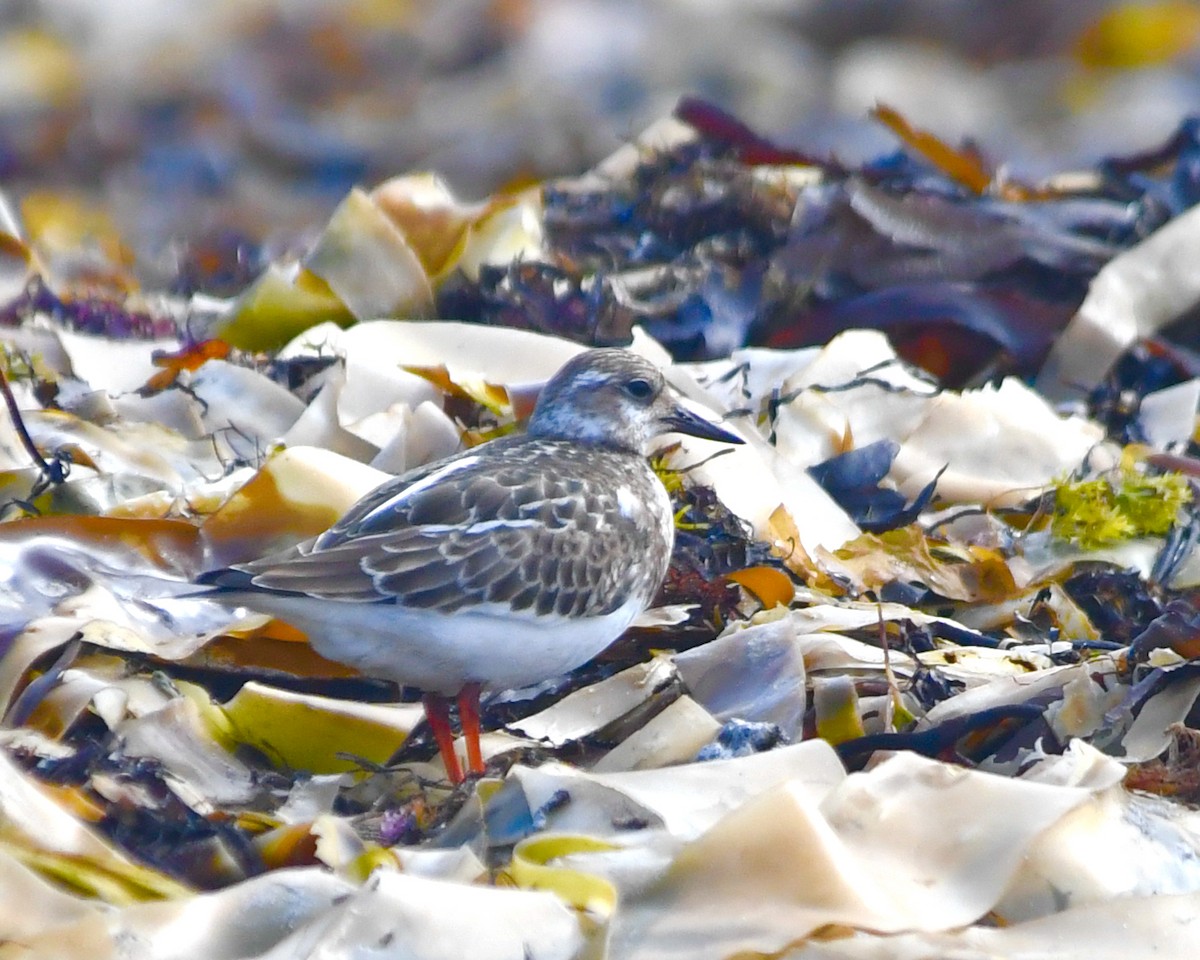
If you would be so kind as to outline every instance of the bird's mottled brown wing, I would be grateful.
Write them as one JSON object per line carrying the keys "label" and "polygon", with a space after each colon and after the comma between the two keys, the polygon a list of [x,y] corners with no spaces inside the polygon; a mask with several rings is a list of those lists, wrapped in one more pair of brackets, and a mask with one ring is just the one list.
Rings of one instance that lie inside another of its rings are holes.
{"label": "bird's mottled brown wing", "polygon": [[294,553],[243,565],[257,589],[294,592],[341,601],[391,601],[407,607],[448,612],[493,602],[519,612],[591,617],[613,611],[629,598],[651,564],[656,588],[668,563],[661,544],[663,492],[642,458],[608,450],[581,450],[555,441],[527,440],[503,444],[485,456],[467,454],[385,484],[363,500],[334,527]]}

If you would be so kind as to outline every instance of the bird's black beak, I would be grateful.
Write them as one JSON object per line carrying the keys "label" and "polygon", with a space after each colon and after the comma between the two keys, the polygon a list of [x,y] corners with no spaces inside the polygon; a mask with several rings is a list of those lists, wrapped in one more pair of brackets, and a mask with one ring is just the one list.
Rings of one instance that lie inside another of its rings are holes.
{"label": "bird's black beak", "polygon": [[710,440],[734,444],[743,444],[744,442],[740,437],[693,413],[679,404],[670,414],[661,418],[661,422],[668,427],[670,431]]}

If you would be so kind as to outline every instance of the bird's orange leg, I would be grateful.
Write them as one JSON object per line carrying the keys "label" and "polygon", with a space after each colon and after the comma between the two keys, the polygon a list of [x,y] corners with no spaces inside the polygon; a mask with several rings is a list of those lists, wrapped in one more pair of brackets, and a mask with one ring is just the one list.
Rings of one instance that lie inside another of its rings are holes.
{"label": "bird's orange leg", "polygon": [[449,704],[446,698],[437,694],[427,693],[421,698],[426,718],[437,744],[450,782],[456,785],[463,782],[464,778],[459,761],[454,749],[454,737],[450,722]]}
{"label": "bird's orange leg", "polygon": [[482,774],[485,770],[481,752],[480,739],[481,726],[480,721],[480,701],[481,683],[476,682],[465,685],[458,695],[459,716],[466,745],[469,771],[473,774]]}

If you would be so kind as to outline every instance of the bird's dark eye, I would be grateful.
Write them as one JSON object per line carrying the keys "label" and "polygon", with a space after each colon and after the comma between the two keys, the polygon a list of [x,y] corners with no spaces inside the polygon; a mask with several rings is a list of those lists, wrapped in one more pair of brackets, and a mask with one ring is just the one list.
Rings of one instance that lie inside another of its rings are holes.
{"label": "bird's dark eye", "polygon": [[637,378],[628,381],[624,384],[624,388],[628,395],[637,400],[643,401],[650,399],[654,392],[653,386],[647,379]]}

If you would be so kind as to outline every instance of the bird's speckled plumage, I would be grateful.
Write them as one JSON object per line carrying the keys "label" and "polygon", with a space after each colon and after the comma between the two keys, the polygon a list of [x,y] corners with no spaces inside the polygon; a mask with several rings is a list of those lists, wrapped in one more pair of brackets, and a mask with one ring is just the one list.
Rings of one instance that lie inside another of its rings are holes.
{"label": "bird's speckled plumage", "polygon": [[633,595],[646,606],[664,577],[673,540],[669,506],[661,484],[640,455],[604,447],[582,447],[567,441],[523,436],[496,440],[482,453],[457,457],[388,483],[361,501],[335,526],[307,546],[287,555],[243,565],[256,589],[297,592],[331,601],[396,603],[445,615],[483,603],[500,604],[516,616],[591,617],[609,615]]}

